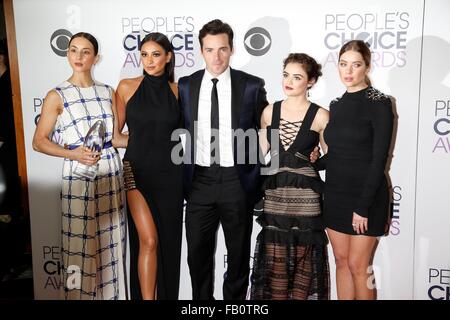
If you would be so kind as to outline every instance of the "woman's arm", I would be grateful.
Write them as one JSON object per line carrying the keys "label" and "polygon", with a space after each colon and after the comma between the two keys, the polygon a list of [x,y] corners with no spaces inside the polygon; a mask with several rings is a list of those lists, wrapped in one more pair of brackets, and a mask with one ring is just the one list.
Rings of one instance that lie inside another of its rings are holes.
{"label": "woman's arm", "polygon": [[326,155],[328,151],[328,147],[324,139],[324,131],[329,121],[329,113],[326,109],[320,108],[318,112],[317,117],[319,129],[319,140],[321,148],[323,151],[323,155]]}
{"label": "woman's arm", "polygon": [[[262,114],[264,110],[269,104],[267,100],[267,93],[265,89],[265,83],[263,79],[259,80],[257,97],[255,103],[255,105],[256,110],[255,111],[255,120],[254,118],[257,127],[260,125]],[[267,124],[270,125],[270,122]]]}
{"label": "woman's arm", "polygon": [[321,148],[323,151],[323,156],[318,159],[319,152],[317,147],[311,152],[310,159],[314,166],[318,171],[326,169],[327,155],[328,147],[324,139],[324,131],[329,121],[329,112],[325,109],[319,108],[315,119],[314,128],[319,134],[319,141]]}
{"label": "woman's arm", "polygon": [[262,154],[265,157],[270,148],[270,144],[268,140],[267,128],[271,123],[272,112],[273,106],[274,105],[270,104],[265,107],[265,108],[262,113],[262,115],[260,121],[261,125],[261,129],[259,131],[259,141]]}
{"label": "woman's arm", "polygon": [[121,132],[124,126],[125,122],[125,105],[123,95],[124,91],[123,81],[121,81],[117,89],[116,93],[112,92],[112,109],[114,117],[113,131],[113,135],[112,142],[113,146],[117,148],[126,148],[128,143],[128,135],[124,134]]}
{"label": "woman's arm", "polygon": [[366,179],[357,203],[354,212],[363,217],[368,217],[368,210],[375,198],[378,189],[382,180],[388,156],[389,149],[392,137],[393,123],[393,116],[392,107],[390,99],[386,97],[385,99],[370,102],[369,109],[373,131],[372,154],[372,160],[366,174]]}
{"label": "woman's arm", "polygon": [[44,100],[40,118],[35,131],[32,144],[34,150],[48,155],[71,159],[87,165],[94,165],[99,159],[99,152],[93,152],[81,146],[75,149],[71,150],[66,149],[50,141],[49,137],[53,130],[58,116],[63,110],[61,98],[54,90],[49,92]]}

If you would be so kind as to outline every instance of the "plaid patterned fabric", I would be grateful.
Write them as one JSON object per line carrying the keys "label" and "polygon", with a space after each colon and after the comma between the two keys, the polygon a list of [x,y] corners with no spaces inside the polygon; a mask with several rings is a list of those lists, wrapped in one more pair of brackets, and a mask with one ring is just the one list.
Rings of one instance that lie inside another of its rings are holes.
{"label": "plaid patterned fabric", "polygon": [[[125,260],[126,216],[124,212],[124,193],[121,160],[116,150],[111,147],[102,150],[97,177],[92,181],[77,177],[72,174],[77,162],[64,158],[62,181],[62,256],[64,269],[62,273],[63,295],[65,299],[84,299],[109,300],[126,299],[125,276]],[[59,115],[52,140],[63,146],[70,145],[81,145],[88,130],[99,119],[104,120],[106,127],[106,141],[111,140],[113,127],[112,100],[112,90],[109,86],[95,82],[93,86],[86,88],[77,87],[66,81],[55,89],[62,99],[64,108],[63,112]]]}

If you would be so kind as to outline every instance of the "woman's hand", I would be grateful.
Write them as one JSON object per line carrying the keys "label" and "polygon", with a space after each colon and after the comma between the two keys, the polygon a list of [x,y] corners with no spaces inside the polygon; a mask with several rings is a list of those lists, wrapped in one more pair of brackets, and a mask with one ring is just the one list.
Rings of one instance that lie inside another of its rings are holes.
{"label": "woman's hand", "polygon": [[311,163],[315,163],[320,156],[320,147],[318,146],[317,145],[311,153],[310,156],[310,161]]}
{"label": "woman's hand", "polygon": [[70,159],[72,160],[76,160],[76,161],[85,165],[90,165],[88,166],[94,165],[99,161],[101,153],[92,151],[88,148],[83,146],[80,146],[75,149],[71,151],[71,155]]}
{"label": "woman's hand", "polygon": [[365,233],[368,229],[368,218],[365,218],[361,216],[354,212],[353,213],[352,226],[354,230],[358,235],[361,234]]}

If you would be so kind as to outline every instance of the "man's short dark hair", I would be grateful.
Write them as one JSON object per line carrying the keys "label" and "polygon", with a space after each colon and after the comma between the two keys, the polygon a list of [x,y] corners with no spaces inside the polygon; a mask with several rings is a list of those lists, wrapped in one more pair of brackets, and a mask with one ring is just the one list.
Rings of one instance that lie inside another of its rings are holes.
{"label": "man's short dark hair", "polygon": [[199,40],[201,47],[202,50],[203,48],[203,38],[209,35],[227,34],[229,43],[230,49],[233,49],[233,40],[234,34],[232,29],[230,25],[226,23],[225,23],[219,19],[214,19],[203,26],[199,33]]}

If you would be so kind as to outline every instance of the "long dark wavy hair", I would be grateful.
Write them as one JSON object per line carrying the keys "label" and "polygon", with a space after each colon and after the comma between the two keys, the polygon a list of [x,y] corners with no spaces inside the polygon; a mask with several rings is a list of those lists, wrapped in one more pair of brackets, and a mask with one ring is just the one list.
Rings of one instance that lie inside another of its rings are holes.
{"label": "long dark wavy hair", "polygon": [[164,34],[157,32],[154,32],[147,34],[142,40],[139,46],[139,50],[141,50],[143,44],[144,44],[149,41],[151,41],[155,42],[161,46],[167,54],[167,53],[171,52],[171,58],[169,62],[165,64],[165,72],[168,76],[168,78],[170,82],[174,82],[175,55],[173,46],[169,40]]}

